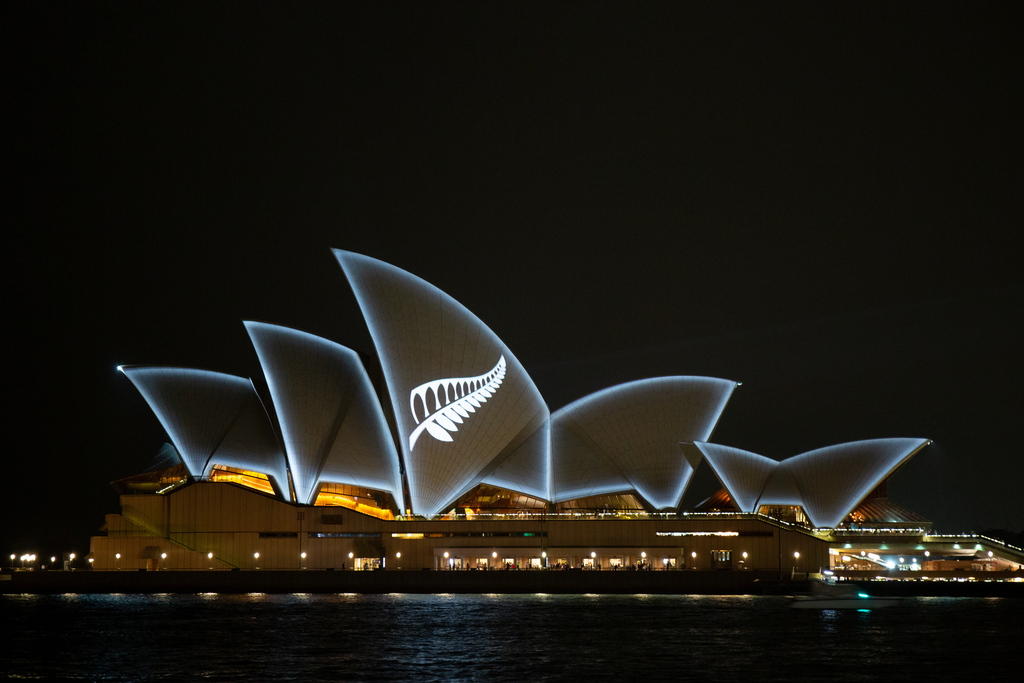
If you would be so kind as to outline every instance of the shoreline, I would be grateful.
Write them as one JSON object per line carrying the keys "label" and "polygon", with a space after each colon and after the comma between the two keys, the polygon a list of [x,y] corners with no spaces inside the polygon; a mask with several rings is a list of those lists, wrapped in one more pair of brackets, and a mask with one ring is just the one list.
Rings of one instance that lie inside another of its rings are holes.
{"label": "shoreline", "polygon": [[[779,580],[774,572],[683,572],[543,571],[350,571],[289,570],[190,571],[51,571],[6,573],[0,576],[0,594],[115,593],[352,593],[372,594],[403,593],[604,594],[788,595],[808,591],[808,581]],[[928,597],[939,596],[1024,598],[1024,582],[981,581],[858,581],[878,596]]]}

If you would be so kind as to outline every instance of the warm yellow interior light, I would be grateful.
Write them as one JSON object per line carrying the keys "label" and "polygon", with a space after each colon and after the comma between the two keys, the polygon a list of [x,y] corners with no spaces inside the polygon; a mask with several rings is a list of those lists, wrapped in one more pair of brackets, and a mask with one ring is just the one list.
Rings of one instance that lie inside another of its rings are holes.
{"label": "warm yellow interior light", "polygon": [[210,474],[210,481],[232,483],[273,495],[275,492],[268,476],[263,473],[215,464]]}
{"label": "warm yellow interior light", "polygon": [[333,492],[322,490],[318,493],[314,503],[315,506],[333,506],[344,507],[379,519],[388,520],[394,520],[394,514],[391,510],[364,503],[351,496]]}

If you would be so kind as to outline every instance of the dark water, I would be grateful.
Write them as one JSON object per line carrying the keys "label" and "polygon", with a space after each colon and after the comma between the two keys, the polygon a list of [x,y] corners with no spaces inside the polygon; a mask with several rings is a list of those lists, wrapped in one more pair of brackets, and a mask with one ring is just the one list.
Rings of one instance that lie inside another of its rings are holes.
{"label": "dark water", "polygon": [[110,680],[194,679],[233,680],[501,680],[594,678],[774,681],[977,680],[1019,680],[1024,630],[1024,600],[920,597],[874,613],[788,609],[786,598],[690,596],[304,595],[126,595],[0,596],[2,673],[11,678]]}

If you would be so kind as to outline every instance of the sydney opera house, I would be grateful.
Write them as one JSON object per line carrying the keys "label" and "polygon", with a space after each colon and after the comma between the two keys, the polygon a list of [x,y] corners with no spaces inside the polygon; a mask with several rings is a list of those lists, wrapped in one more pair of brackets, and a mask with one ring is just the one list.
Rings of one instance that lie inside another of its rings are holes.
{"label": "sydney opera house", "polygon": [[[988,563],[995,569],[1013,567],[1023,557],[986,540],[932,536],[929,522],[887,498],[886,479],[929,444],[926,438],[880,438],[834,445],[777,460],[710,440],[738,382],[697,376],[655,377],[613,386],[551,411],[526,369],[491,329],[448,294],[394,265],[340,249],[334,255],[355,294],[377,354],[366,362],[350,348],[307,332],[263,322],[244,322],[263,376],[259,381],[208,370],[158,366],[120,366],[169,436],[167,466],[118,480],[122,512],[108,515],[102,532],[90,540],[93,569],[426,569],[443,570],[532,569],[817,571],[829,567],[894,568],[911,569],[942,561]],[[697,468],[709,468],[721,488],[698,505],[683,510],[682,500]]]}

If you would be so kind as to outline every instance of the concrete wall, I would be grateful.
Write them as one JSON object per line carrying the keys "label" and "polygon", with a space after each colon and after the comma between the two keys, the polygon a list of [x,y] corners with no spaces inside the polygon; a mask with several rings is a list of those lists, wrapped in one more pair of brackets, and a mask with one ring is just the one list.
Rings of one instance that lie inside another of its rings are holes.
{"label": "concrete wall", "polygon": [[[828,543],[801,531],[753,517],[704,516],[630,519],[611,517],[596,519],[533,517],[464,520],[384,521],[343,508],[297,506],[230,483],[199,482],[163,495],[122,495],[122,515],[108,515],[107,535],[92,537],[93,569],[153,568],[153,559],[166,552],[159,568],[324,569],[352,568],[356,558],[383,560],[386,569],[446,569],[452,563],[467,568],[486,558],[489,567],[503,567],[506,557],[524,569],[535,559],[551,567],[560,559],[577,568],[595,554],[594,568],[609,569],[614,559],[626,567],[645,561],[651,569],[708,570],[720,568],[713,562],[713,551],[731,551],[731,568],[768,571],[783,575],[828,567]],[[658,534],[732,532],[739,535],[662,535]],[[392,534],[424,534],[418,538],[404,538]]]}

